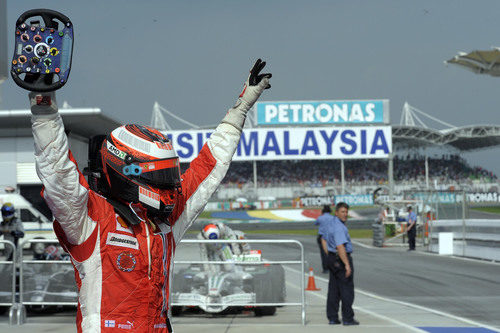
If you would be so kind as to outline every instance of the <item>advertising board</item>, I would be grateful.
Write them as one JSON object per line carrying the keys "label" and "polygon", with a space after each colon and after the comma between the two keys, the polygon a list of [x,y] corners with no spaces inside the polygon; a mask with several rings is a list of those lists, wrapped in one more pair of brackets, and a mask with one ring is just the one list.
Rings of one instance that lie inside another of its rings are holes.
{"label": "advertising board", "polygon": [[[243,133],[233,159],[235,161],[270,160],[343,159],[358,159],[387,158],[392,151],[392,132],[390,126],[354,126],[352,127],[309,127],[244,129]],[[213,130],[189,130],[185,131],[173,131],[164,133],[171,138],[181,162],[190,162],[197,156],[203,145],[210,136]]]}
{"label": "advertising board", "polygon": [[260,102],[256,103],[256,111],[257,125],[271,126],[282,125],[349,125],[356,124],[360,125],[373,124],[389,124],[389,100],[329,100],[327,101],[294,101],[272,102]]}

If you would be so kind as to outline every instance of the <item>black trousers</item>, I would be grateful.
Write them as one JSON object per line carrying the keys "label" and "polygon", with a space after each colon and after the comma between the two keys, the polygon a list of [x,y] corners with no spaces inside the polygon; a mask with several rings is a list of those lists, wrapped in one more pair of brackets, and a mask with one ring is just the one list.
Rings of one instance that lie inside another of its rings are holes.
{"label": "black trousers", "polygon": [[344,263],[337,256],[335,253],[329,252],[328,256],[329,280],[327,302],[327,317],[330,321],[339,319],[338,314],[340,301],[342,304],[341,308],[342,312],[342,320],[345,322],[354,320],[354,313],[352,307],[354,300],[354,283],[353,279],[354,275],[354,268],[352,259],[349,254],[348,257],[352,272],[350,276],[346,278],[345,275],[346,272]]}
{"label": "black trousers", "polygon": [[415,250],[416,244],[416,227],[415,225],[407,232],[409,247],[410,250]]}
{"label": "black trousers", "polygon": [[319,248],[321,258],[321,262],[323,271],[329,270],[328,269],[328,256],[324,251],[322,245],[321,239],[322,239],[321,235],[318,235],[317,237],[317,241]]}

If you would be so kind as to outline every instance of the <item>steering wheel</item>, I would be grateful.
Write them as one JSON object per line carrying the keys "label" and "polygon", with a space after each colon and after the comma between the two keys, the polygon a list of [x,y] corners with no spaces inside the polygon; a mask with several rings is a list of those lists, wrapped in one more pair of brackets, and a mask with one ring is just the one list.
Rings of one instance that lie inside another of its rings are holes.
{"label": "steering wheel", "polygon": [[[46,92],[57,90],[67,82],[71,67],[73,44],[73,26],[68,17],[56,11],[47,9],[34,9],[25,12],[17,19],[16,23],[14,55],[12,60],[11,75],[17,85],[29,91]],[[36,19],[41,16],[42,22]],[[29,23],[27,21],[33,18]]]}

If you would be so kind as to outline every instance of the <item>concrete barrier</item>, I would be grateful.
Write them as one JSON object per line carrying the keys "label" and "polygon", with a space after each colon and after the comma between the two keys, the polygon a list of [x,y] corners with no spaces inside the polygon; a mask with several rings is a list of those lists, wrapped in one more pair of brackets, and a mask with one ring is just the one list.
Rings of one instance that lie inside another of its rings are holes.
{"label": "concrete barrier", "polygon": [[453,255],[478,258],[489,260],[500,261],[500,220],[472,219],[455,219],[453,220],[441,220],[431,221],[430,230],[430,236],[429,251],[438,253],[440,252],[439,237],[440,233],[453,233]]}

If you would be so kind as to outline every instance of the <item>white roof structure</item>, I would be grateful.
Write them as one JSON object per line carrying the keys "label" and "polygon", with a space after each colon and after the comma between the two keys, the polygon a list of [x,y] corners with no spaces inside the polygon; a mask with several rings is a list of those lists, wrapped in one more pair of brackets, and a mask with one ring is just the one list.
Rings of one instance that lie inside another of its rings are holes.
{"label": "white roof structure", "polygon": [[493,76],[500,76],[500,47],[493,47],[492,50],[475,50],[468,53],[463,52],[459,52],[456,56],[449,60],[445,61],[445,64],[454,64],[464,68],[473,72],[477,74],[487,74]]}
{"label": "white roof structure", "polygon": [[[477,150],[494,146],[500,145],[500,125],[474,125],[459,127],[450,124],[440,120],[406,103],[403,108],[400,125],[392,125],[393,143],[409,147],[438,146],[443,146],[448,145],[460,150],[465,151]],[[440,130],[431,128],[426,125],[422,119],[424,117],[447,127]]]}
{"label": "white roof structure", "polygon": [[[85,138],[100,134],[106,134],[123,124],[103,114],[100,108],[61,108],[59,111],[63,119],[66,131],[67,131]],[[31,136],[31,112],[28,108],[23,110],[0,110],[0,137]]]}

